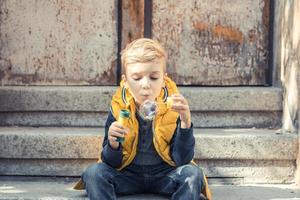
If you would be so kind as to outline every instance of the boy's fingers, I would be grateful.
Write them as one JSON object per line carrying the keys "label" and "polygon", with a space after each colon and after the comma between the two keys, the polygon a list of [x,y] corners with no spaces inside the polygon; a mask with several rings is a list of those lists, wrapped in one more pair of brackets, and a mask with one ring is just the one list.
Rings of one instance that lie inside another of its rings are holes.
{"label": "boy's fingers", "polygon": [[175,94],[170,95],[173,97],[183,96],[179,93],[175,93]]}
{"label": "boy's fingers", "polygon": [[115,132],[120,132],[126,134],[129,132],[129,129],[123,126],[118,122],[116,121],[117,122],[113,122],[109,129],[110,130],[117,131]]}
{"label": "boy's fingers", "polygon": [[115,121],[115,123],[114,121],[112,125],[118,128],[123,129],[124,128],[119,122]]}
{"label": "boy's fingers", "polygon": [[127,128],[122,128],[124,127],[120,128],[115,126],[116,127],[112,127],[111,130],[112,131],[121,133],[126,134],[127,134],[128,131]]}
{"label": "boy's fingers", "polygon": [[176,107],[183,107],[181,106],[188,107],[188,105],[181,102],[176,102],[172,104],[172,107],[176,108],[174,107],[178,108]]}
{"label": "boy's fingers", "polygon": [[183,98],[183,96],[179,94],[174,94],[170,96],[172,97],[171,98],[174,100],[174,99],[178,99],[181,98],[179,99]]}
{"label": "boy's fingers", "polygon": [[186,99],[182,96],[181,95],[179,96],[172,96],[172,100],[175,102],[180,102],[186,104],[187,103]]}
{"label": "boy's fingers", "polygon": [[110,136],[120,137],[124,137],[124,134],[118,132],[112,131],[110,132]]}
{"label": "boy's fingers", "polygon": [[172,107],[173,110],[181,111],[182,110],[187,110],[188,108],[188,106],[183,104],[173,104]]}
{"label": "boy's fingers", "polygon": [[109,136],[109,140],[115,142],[117,141],[117,137],[111,136]]}

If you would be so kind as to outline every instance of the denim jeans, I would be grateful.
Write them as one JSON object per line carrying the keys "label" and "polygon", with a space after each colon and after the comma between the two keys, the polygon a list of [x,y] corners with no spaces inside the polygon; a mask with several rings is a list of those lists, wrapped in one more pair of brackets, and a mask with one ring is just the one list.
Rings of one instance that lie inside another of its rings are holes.
{"label": "denim jeans", "polygon": [[178,167],[173,167],[166,164],[162,164],[151,166],[141,166],[132,164],[120,171],[117,170],[104,163],[97,163],[89,166],[85,171],[82,176],[89,199],[94,200],[98,199],[101,200],[116,200],[118,195],[126,195],[142,193],[151,193],[165,195],[171,197],[172,200],[199,200],[201,191],[204,186],[204,176],[202,170],[198,167],[192,164],[189,164]]}

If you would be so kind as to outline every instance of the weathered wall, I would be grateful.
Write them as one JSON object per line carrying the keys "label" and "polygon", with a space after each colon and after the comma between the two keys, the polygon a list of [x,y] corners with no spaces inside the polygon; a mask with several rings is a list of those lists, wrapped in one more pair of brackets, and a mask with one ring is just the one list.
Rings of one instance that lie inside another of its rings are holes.
{"label": "weathered wall", "polygon": [[239,0],[235,1],[211,0],[203,0],[167,1],[153,0],[153,8],[152,31],[153,37],[161,41],[168,50],[169,56],[169,65],[168,72],[175,81],[180,84],[213,85],[264,85],[266,82],[266,76],[268,65],[268,47],[269,13],[269,0]]}
{"label": "weathered wall", "polygon": [[2,85],[108,85],[112,85],[116,84],[117,33],[117,1],[110,1],[88,0],[83,1],[77,0],[53,0],[45,1],[41,0],[37,1],[33,0],[0,0],[0,79]]}
{"label": "weathered wall", "polygon": [[[51,0],[45,1],[23,0],[1,0],[0,5],[0,79],[2,85],[115,85],[119,75],[117,69],[117,61],[118,42],[122,49],[132,40],[143,36],[145,31],[144,10],[145,0],[108,1],[88,0]],[[198,1],[194,0],[178,1],[164,1],[152,0],[152,37],[160,40],[167,49],[169,54],[169,64],[168,73],[178,84],[187,85],[265,85],[268,65],[269,8],[270,0],[240,0],[234,1],[210,0]],[[118,22],[118,9],[122,16],[122,20]],[[120,30],[118,35],[118,23]]]}

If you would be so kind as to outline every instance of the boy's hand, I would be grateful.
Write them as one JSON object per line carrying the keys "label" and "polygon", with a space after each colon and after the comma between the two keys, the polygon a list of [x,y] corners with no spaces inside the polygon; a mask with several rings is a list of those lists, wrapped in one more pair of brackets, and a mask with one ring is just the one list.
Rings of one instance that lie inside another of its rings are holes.
{"label": "boy's hand", "polygon": [[189,106],[187,100],[180,94],[173,94],[171,97],[173,101],[173,103],[171,107],[171,109],[179,113],[181,122],[181,128],[190,128],[191,126],[191,116]]}
{"label": "boy's hand", "polygon": [[116,121],[110,125],[108,132],[108,140],[111,147],[116,150],[119,146],[121,144],[117,141],[116,141],[118,137],[124,137],[124,134],[127,134],[128,130],[128,129],[123,127],[121,124]]}

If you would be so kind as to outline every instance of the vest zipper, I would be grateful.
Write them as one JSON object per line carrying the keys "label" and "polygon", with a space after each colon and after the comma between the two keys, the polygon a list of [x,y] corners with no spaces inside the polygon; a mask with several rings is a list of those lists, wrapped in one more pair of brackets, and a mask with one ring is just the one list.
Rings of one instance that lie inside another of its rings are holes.
{"label": "vest zipper", "polygon": [[156,151],[163,160],[167,163],[169,163],[164,157],[159,150],[157,144],[158,146],[158,142],[156,142],[157,140],[154,125],[156,117],[155,118],[154,116],[152,125],[153,139],[153,143]]}

